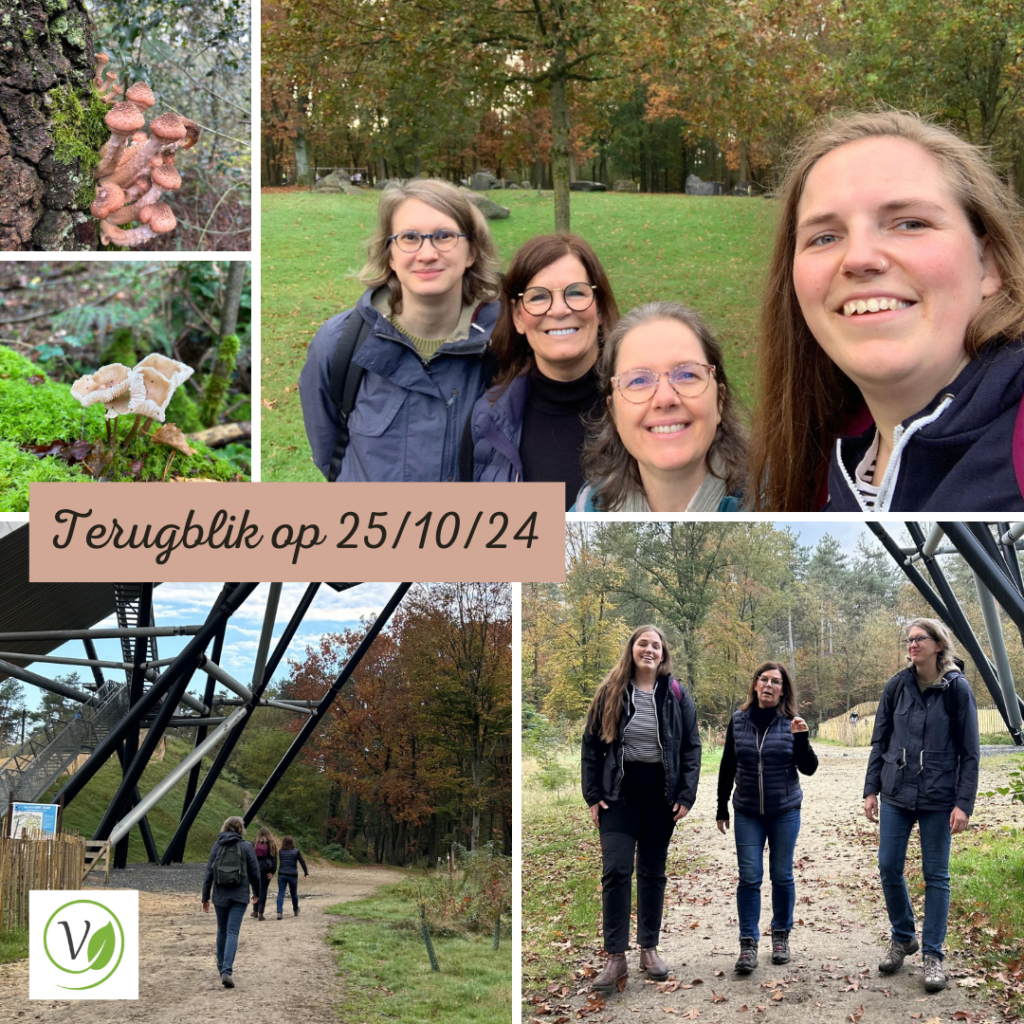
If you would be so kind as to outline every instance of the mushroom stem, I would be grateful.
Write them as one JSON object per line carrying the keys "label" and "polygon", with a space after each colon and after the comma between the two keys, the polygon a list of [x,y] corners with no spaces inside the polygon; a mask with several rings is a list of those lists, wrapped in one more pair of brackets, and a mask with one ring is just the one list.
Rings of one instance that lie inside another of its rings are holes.
{"label": "mushroom stem", "polygon": [[144,421],[141,437],[146,437],[148,433],[151,428],[154,421],[152,417],[146,417]]}
{"label": "mushroom stem", "polygon": [[126,437],[124,443],[126,447],[134,437],[139,427],[142,418],[138,412],[135,416],[133,425],[130,431]]}
{"label": "mushroom stem", "polygon": [[104,220],[101,224],[101,232],[105,237],[107,244],[126,246],[130,247],[139,245],[155,237],[157,233],[152,230],[147,224],[127,230],[117,227]]}
{"label": "mushroom stem", "polygon": [[106,430],[106,438],[108,449],[111,445],[112,441],[112,420],[106,418],[105,422]]}

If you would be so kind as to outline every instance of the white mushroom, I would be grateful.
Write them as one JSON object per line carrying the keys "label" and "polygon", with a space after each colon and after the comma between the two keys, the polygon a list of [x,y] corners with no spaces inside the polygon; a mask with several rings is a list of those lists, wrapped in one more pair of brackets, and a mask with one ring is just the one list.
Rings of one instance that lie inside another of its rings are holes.
{"label": "white mushroom", "polygon": [[81,377],[71,386],[71,393],[85,407],[101,402],[105,403],[112,402],[130,388],[129,377],[132,371],[122,364],[117,363],[101,367],[92,374]]}

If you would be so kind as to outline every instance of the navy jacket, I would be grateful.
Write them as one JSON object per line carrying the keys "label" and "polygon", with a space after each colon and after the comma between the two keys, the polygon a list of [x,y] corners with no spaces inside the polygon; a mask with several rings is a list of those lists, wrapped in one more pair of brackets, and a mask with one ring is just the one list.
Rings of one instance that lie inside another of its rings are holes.
{"label": "navy jacket", "polygon": [[[1013,465],[1012,450],[1014,430],[1024,390],[1024,339],[1018,339],[992,351],[984,350],[927,407],[903,422],[897,430],[899,436],[879,494],[878,511],[1010,512],[1024,510],[1024,497]],[[853,485],[856,468],[874,441],[874,426],[860,436],[838,439],[829,467],[829,500],[825,511],[863,511]]]}
{"label": "navy jacket", "polygon": [[[254,896],[259,896],[261,888],[259,866],[252,845],[234,831],[222,831],[211,848],[202,893],[202,902],[209,901],[212,889],[214,906],[226,906],[235,902],[248,903],[250,887]],[[213,871],[214,858],[220,846],[237,842],[241,843],[243,854],[245,858],[248,881],[233,887],[223,887],[215,883]]]}
{"label": "navy jacket", "polygon": [[[969,815],[973,813],[978,784],[980,746],[976,702],[967,680],[958,669],[949,669],[941,682],[920,692],[912,666],[888,680],[877,709],[863,796],[880,794],[886,802],[910,811],[951,811],[955,805]],[[947,686],[953,686],[957,702],[958,741],[954,738],[942,691]],[[892,703],[900,678],[904,683],[897,704]],[[883,750],[883,738],[891,727],[891,737]]]}
{"label": "navy jacket", "polygon": [[[656,679],[654,697],[665,771],[667,805],[680,804],[690,809],[695,801],[700,772],[701,744],[695,707],[686,687],[680,686],[681,699],[677,700],[671,692],[669,675]],[[596,735],[586,728],[583,735],[581,758],[583,798],[590,807],[602,800],[613,802],[618,800],[623,774],[623,730],[635,713],[632,683],[628,683],[623,693],[618,736],[610,745],[601,738],[599,724]]]}
{"label": "navy jacket", "polygon": [[297,877],[298,873],[298,864],[301,864],[304,874],[308,874],[308,870],[300,852],[296,847],[288,850],[279,850],[279,875],[282,877]]}
{"label": "navy jacket", "polygon": [[372,290],[365,291],[355,307],[323,323],[311,343],[298,381],[306,431],[316,464],[326,478],[338,430],[338,412],[330,397],[330,372],[337,341],[346,318],[357,314],[373,326],[370,334],[352,360],[365,370],[349,422],[350,439],[337,481],[445,481],[458,479],[458,455],[463,425],[485,386],[486,353],[499,308],[499,302],[483,303],[478,308],[467,340],[444,343],[426,363],[410,341],[372,306]]}
{"label": "navy jacket", "polygon": [[528,370],[519,374],[504,388],[489,389],[475,404],[468,422],[469,442],[472,446],[473,480],[477,482],[515,482],[521,480],[523,473],[519,449],[525,410],[530,391],[530,376]]}

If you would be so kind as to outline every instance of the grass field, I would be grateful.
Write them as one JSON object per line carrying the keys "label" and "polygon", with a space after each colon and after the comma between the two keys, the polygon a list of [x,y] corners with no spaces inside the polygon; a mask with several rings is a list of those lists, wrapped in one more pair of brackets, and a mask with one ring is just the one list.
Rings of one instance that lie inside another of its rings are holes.
{"label": "grass field", "polygon": [[[727,369],[740,401],[748,407],[752,387],[756,309],[770,244],[773,211],[767,200],[611,193],[572,193],[572,229],[593,244],[609,276],[622,312],[646,301],[672,298],[694,306],[710,320],[725,348]],[[365,256],[365,241],[375,225],[377,191],[354,197],[298,191],[262,194],[262,446],[262,480],[315,482],[323,478],[310,460],[296,385],[309,341],[322,321],[352,305],[364,289],[355,278]],[[503,270],[515,249],[529,237],[554,230],[551,193],[504,191],[491,196],[513,210],[508,220],[490,222]]]}
{"label": "grass field", "polygon": [[337,1011],[343,1021],[387,1020],[399,1024],[426,1024],[440,1020],[450,1024],[481,1024],[507,1019],[512,1010],[512,942],[503,937],[498,951],[493,950],[493,936],[458,933],[432,937],[441,973],[432,972],[416,912],[403,886],[382,888],[370,899],[336,905],[328,911],[342,919],[329,938],[345,968],[344,995]]}

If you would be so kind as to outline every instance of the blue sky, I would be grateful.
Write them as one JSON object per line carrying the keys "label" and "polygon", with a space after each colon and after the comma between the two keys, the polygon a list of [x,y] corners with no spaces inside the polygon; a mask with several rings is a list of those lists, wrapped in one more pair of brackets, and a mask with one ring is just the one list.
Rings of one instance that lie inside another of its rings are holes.
{"label": "blue sky", "polygon": [[[396,589],[398,583],[364,583],[339,594],[325,584],[321,586],[274,678],[277,683],[288,676],[288,658],[301,658],[307,647],[318,644],[322,635],[357,626],[361,618],[377,614]],[[252,681],[253,666],[264,616],[269,584],[260,585],[232,618],[226,634],[221,666],[247,687]],[[223,584],[217,583],[163,583],[153,590],[156,625],[202,624]],[[277,614],[272,650],[305,590],[305,585],[285,583],[283,587]],[[77,672],[82,681],[92,682],[91,670],[87,667],[74,667],[36,662],[29,666],[32,671],[50,678]],[[172,657],[184,647],[190,637],[162,637],[157,640],[160,659]],[[96,646],[100,660],[121,661],[120,640],[98,640]],[[76,639],[51,654],[65,654],[74,658],[86,658],[82,642]],[[26,702],[31,709],[38,705],[39,689],[25,684]],[[201,697],[207,676],[200,672],[194,678],[190,691]],[[114,616],[96,625],[117,627]],[[118,677],[118,670],[104,669],[105,677]]]}
{"label": "blue sky", "polygon": [[[825,534],[829,534],[840,543],[844,552],[851,556],[856,553],[859,538],[863,536],[874,545],[879,544],[872,533],[860,522],[847,522],[828,520],[774,523],[779,528],[789,527],[795,534],[799,535],[801,545],[814,548]],[[902,524],[888,524],[887,528],[889,532],[899,538],[902,528]]]}

